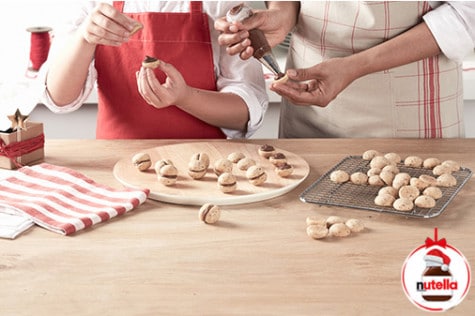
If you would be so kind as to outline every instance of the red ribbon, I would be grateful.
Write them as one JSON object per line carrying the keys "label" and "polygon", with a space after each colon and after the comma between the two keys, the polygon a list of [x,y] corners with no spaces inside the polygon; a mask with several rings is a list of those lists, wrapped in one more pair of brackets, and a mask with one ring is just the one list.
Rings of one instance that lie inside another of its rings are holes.
{"label": "red ribbon", "polygon": [[6,145],[4,141],[0,137],[0,155],[8,158],[14,163],[17,168],[23,167],[23,165],[17,162],[16,158],[20,157],[25,154],[32,152],[43,147],[44,147],[44,133],[37,136],[26,140]]}
{"label": "red ribbon", "polygon": [[447,242],[445,238],[438,240],[438,229],[436,228],[434,228],[434,240],[433,240],[429,237],[426,238],[425,243],[425,247],[428,248],[434,246],[439,246],[443,248],[446,248],[447,244]]}
{"label": "red ribbon", "polygon": [[43,32],[33,32],[31,35],[30,59],[31,63],[31,70],[38,71],[43,64],[47,59],[50,47],[50,35],[48,31]]}
{"label": "red ribbon", "polygon": [[428,248],[434,246],[439,246],[443,248],[446,248],[447,244],[446,239],[444,238],[440,240],[433,240],[429,237],[428,237],[425,242],[425,247]]}

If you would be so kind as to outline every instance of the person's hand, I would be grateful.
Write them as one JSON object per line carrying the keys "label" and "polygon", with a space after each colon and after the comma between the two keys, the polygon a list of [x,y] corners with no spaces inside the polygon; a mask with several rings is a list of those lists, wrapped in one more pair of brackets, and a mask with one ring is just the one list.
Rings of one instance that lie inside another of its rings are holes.
{"label": "person's hand", "polygon": [[105,45],[118,46],[127,41],[136,23],[135,21],[120,12],[112,6],[106,3],[99,3],[89,15],[80,27],[80,33],[85,40],[90,44],[96,45],[99,44]]}
{"label": "person's hand", "polygon": [[358,77],[348,60],[344,58],[334,58],[322,62],[312,67],[304,69],[290,69],[286,72],[290,79],[285,83],[272,83],[270,87],[271,90],[288,99],[293,103],[297,105],[316,105],[322,107],[326,107],[342,91]]}
{"label": "person's hand", "polygon": [[147,68],[141,67],[140,71],[137,74],[137,83],[139,92],[147,103],[157,108],[163,108],[172,105],[178,105],[185,102],[191,94],[191,87],[188,86],[180,72],[172,65],[161,61],[157,69],[163,71],[167,77],[164,83],[162,85],[155,75],[154,70]]}
{"label": "person's hand", "polygon": [[251,46],[251,42],[249,38],[249,30],[256,29],[263,31],[271,47],[274,47],[283,41],[291,28],[293,27],[292,10],[283,10],[277,9],[259,10],[253,10],[253,15],[242,22],[227,23],[226,16],[216,20],[214,25],[215,29],[221,32],[218,41],[221,46],[226,46],[226,50],[229,55],[235,55],[239,54],[241,58],[245,60],[251,58],[254,51]]}
{"label": "person's hand", "polygon": [[[228,54],[232,56],[238,54],[244,60],[249,59],[253,54],[253,48],[250,46],[251,42],[249,38],[249,33],[242,23],[238,22],[231,23],[227,21],[225,16],[215,21],[215,29],[222,33],[218,36],[218,42],[221,46],[225,46]],[[248,23],[250,21],[245,21]]]}

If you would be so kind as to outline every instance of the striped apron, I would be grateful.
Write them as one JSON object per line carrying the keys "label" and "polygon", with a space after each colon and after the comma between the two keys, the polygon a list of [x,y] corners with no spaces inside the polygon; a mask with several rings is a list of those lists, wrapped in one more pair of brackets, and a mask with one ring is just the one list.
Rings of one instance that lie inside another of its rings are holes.
{"label": "striped apron", "polygon": [[[321,137],[390,137],[413,138],[447,138],[464,136],[463,115],[463,88],[461,64],[451,61],[442,54],[409,64],[365,76],[356,80],[343,91],[325,108],[314,106],[296,106],[284,99],[282,103],[280,126],[280,137],[287,138]],[[307,68],[330,58],[347,56],[374,46],[399,34],[420,23],[424,14],[431,9],[427,2],[339,2],[328,1],[324,2],[302,1],[298,24],[292,38],[287,64],[287,68]]]}

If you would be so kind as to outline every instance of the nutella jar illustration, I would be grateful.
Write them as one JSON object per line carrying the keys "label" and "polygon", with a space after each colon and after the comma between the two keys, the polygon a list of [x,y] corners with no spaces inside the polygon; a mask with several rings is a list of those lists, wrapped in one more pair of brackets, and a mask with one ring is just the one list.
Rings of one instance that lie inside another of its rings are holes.
{"label": "nutella jar illustration", "polygon": [[427,301],[447,301],[451,299],[453,295],[453,291],[457,289],[457,282],[453,282],[452,275],[449,270],[450,258],[438,249],[432,249],[424,256],[424,260],[426,263],[426,268],[423,273],[421,291],[422,289],[422,297]]}
{"label": "nutella jar illustration", "polygon": [[[257,29],[253,29],[249,31],[249,38],[251,42],[251,45],[254,50],[253,57],[260,61],[263,65],[267,67],[277,78],[283,76],[283,73],[282,73],[269,44],[264,34],[261,30]],[[253,15],[251,8],[242,3],[230,9],[227,13],[226,18],[228,22],[240,22],[245,20]]]}

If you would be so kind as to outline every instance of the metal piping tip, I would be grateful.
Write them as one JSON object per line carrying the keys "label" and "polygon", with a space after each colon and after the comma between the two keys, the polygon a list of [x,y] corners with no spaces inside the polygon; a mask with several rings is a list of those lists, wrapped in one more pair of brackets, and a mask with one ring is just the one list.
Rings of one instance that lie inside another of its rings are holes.
{"label": "metal piping tip", "polygon": [[275,59],[275,57],[271,54],[267,54],[258,60],[267,68],[276,76],[277,76],[282,73],[278,64]]}

